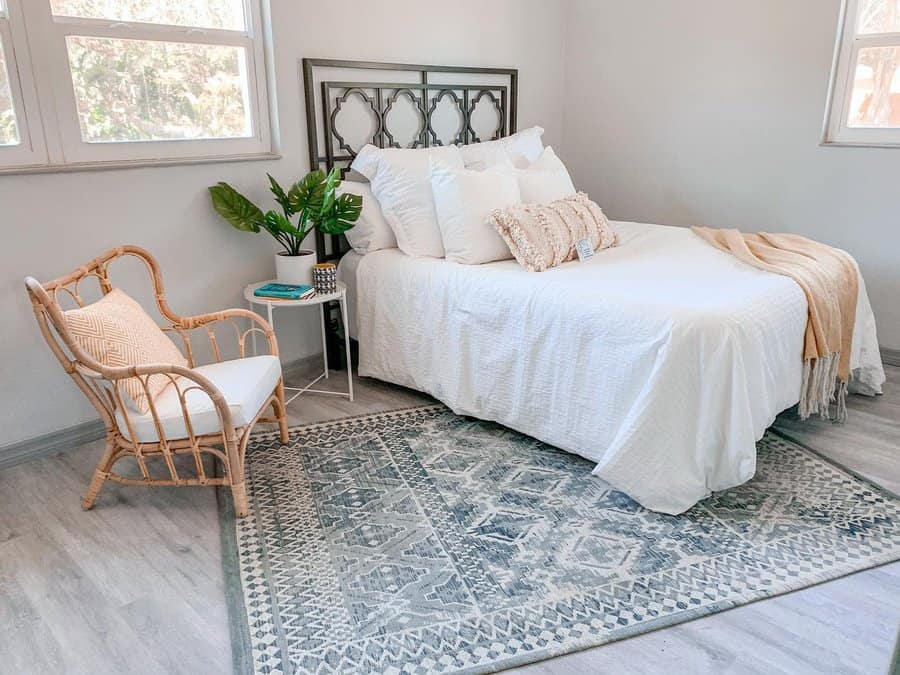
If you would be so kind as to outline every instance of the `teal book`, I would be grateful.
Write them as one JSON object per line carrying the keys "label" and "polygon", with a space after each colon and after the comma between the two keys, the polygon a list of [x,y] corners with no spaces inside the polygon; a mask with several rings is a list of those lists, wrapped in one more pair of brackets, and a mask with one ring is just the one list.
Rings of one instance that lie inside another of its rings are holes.
{"label": "teal book", "polygon": [[254,296],[283,299],[300,299],[311,296],[314,292],[313,286],[307,285],[296,285],[273,283],[268,283],[254,290]]}

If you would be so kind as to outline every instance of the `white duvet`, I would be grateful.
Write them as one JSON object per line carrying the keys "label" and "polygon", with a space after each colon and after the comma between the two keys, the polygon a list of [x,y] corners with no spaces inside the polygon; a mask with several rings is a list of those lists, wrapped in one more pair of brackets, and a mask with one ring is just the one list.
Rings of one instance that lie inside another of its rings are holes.
{"label": "white duvet", "polygon": [[[436,259],[408,257],[395,249],[367,254],[358,264],[356,302],[361,374],[428,392],[459,413],[495,421],[598,463],[593,472],[650,509],[676,515],[711,493],[743,483],[755,474],[755,444],[778,413],[799,401],[806,300],[800,288],[789,278],[757,270],[710,246],[685,228],[617,222],[620,244],[583,263],[575,261],[544,273],[527,273],[514,260],[470,267]],[[884,380],[870,304],[861,282],[852,363],[857,391],[878,393]]]}

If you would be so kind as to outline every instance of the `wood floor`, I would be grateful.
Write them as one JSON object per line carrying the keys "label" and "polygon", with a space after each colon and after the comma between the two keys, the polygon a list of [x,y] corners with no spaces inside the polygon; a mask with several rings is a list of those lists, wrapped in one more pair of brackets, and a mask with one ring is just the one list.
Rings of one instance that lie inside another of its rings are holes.
{"label": "wood floor", "polygon": [[[70,453],[29,462],[0,472],[0,673],[228,673],[231,669],[228,621],[224,598],[215,497],[211,489],[149,489],[106,485],[93,512],[82,513],[78,504],[101,448],[97,442]],[[659,631],[519,669],[522,673],[886,673],[900,622],[900,563],[894,563],[776,598],[755,603]],[[822,422],[799,423],[786,413],[776,424],[782,431],[900,494],[900,368],[890,368],[885,395],[876,399],[850,397],[850,420],[844,427]],[[409,406],[431,401],[422,395],[374,381],[358,380],[356,402],[324,397],[303,397],[291,405],[293,424]],[[342,377],[333,377],[326,386],[340,387],[346,384]]]}

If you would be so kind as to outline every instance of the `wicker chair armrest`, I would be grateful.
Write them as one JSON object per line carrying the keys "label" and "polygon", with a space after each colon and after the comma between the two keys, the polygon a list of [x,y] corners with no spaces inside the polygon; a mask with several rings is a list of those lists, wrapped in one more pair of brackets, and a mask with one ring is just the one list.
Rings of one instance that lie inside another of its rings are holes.
{"label": "wicker chair armrest", "polygon": [[241,343],[241,355],[244,355],[243,341],[249,333],[261,332],[267,341],[270,355],[279,356],[277,339],[273,329],[265,319],[255,312],[240,308],[233,308],[217,312],[187,317],[179,317],[170,330],[178,332],[188,331],[205,326],[210,331],[210,324],[237,319],[245,319],[250,321],[251,327],[242,333],[238,332],[238,338]]}

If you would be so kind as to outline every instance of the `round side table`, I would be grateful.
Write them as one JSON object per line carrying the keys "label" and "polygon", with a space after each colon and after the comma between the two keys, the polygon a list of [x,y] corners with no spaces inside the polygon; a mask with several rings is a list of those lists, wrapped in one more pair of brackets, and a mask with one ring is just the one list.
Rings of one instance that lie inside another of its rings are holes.
{"label": "round side table", "polygon": [[[264,305],[267,310],[267,318],[270,325],[275,329],[274,310],[285,308],[319,306],[324,372],[302,388],[285,387],[286,391],[296,392],[285,403],[289,403],[304,393],[315,393],[345,397],[352,401],[354,397],[353,386],[352,365],[350,361],[350,342],[346,298],[346,285],[342,282],[337,282],[337,289],[334,293],[321,294],[317,293],[310,298],[299,300],[259,297],[254,295],[255,289],[274,281],[270,280],[247,285],[244,290],[244,296],[253,312],[255,305]],[[331,301],[339,301],[341,316],[344,329],[347,365],[348,392],[327,391],[313,388],[320,380],[329,378],[327,347],[325,331],[325,305]],[[252,333],[253,352],[257,353],[257,341],[256,332]]]}

